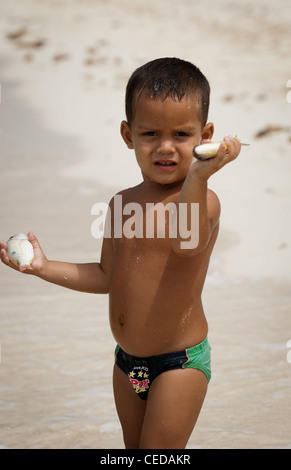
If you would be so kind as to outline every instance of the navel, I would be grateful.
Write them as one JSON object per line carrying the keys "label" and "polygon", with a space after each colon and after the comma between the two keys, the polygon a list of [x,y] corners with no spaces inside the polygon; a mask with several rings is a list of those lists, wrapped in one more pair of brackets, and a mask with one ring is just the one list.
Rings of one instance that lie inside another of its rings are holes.
{"label": "navel", "polygon": [[124,324],[124,317],[122,316],[120,316],[119,319],[120,326],[123,326]]}

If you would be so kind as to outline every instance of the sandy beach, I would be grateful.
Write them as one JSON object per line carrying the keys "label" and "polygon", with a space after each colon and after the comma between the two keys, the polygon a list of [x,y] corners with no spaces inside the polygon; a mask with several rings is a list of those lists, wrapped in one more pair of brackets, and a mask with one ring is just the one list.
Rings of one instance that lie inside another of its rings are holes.
{"label": "sandy beach", "polygon": [[[94,217],[90,211],[95,202],[107,202],[120,189],[140,183],[141,176],[133,154],[125,146],[119,134],[120,123],[124,118],[124,91],[128,78],[135,68],[156,57],[175,56],[194,62],[209,79],[212,91],[209,120],[215,123],[215,141],[231,133],[251,145],[242,149],[239,159],[212,177],[208,186],[218,194],[222,205],[221,228],[210,266],[203,297],[212,349],[213,374],[204,406],[188,445],[189,449],[291,448],[291,359],[287,343],[291,338],[291,193],[289,181],[291,170],[291,70],[290,66],[291,10],[290,0],[256,2],[252,0],[159,1],[107,0],[70,0],[16,0],[2,4],[0,20],[0,75],[1,93],[0,116],[1,161],[0,184],[0,240],[6,240],[13,234],[32,230],[38,238],[48,258],[80,262],[99,261],[101,242],[90,234]],[[82,294],[51,285],[31,276],[21,275],[0,264],[0,449],[123,449],[121,430],[115,409],[111,382],[115,343],[109,328],[107,296]]]}

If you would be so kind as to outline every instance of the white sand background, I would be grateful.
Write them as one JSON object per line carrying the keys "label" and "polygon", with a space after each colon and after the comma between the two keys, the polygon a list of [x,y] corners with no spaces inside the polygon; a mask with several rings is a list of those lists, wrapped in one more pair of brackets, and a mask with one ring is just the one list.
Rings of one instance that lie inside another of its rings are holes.
{"label": "white sand background", "polygon": [[[209,186],[217,192],[222,204],[221,232],[212,260],[204,293],[204,304],[209,323],[212,348],[213,375],[203,410],[188,444],[188,448],[291,448],[291,365],[287,359],[287,343],[291,338],[291,188],[289,182],[291,171],[291,100],[287,85],[290,79],[291,1],[185,0],[109,0],[105,1],[81,0],[16,0],[1,3],[0,28],[0,72],[1,94],[0,117],[1,166],[0,179],[0,239],[5,240],[14,233],[33,230],[49,258],[85,262],[99,260],[100,242],[91,236],[91,207],[97,202],[107,202],[116,191],[140,182],[140,174],[133,155],[124,145],[119,134],[120,121],[124,118],[124,91],[128,77],[136,67],[156,57],[175,56],[194,62],[208,76],[212,89],[210,120],[214,121],[216,141],[228,134],[236,134],[252,146],[243,149],[238,160],[212,177]],[[67,448],[123,448],[122,436],[114,405],[111,382],[114,342],[109,329],[107,297],[73,292],[12,271],[0,265],[0,333],[1,353],[0,376],[0,449]],[[272,125],[274,130],[257,139],[256,133]]]}

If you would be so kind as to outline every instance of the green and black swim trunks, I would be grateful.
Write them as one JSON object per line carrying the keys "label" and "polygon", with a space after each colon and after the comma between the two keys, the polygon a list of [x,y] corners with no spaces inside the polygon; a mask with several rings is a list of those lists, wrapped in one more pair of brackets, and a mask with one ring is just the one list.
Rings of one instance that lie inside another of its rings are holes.
{"label": "green and black swim trunks", "polygon": [[154,379],[159,375],[164,372],[176,369],[191,368],[201,370],[205,375],[209,383],[211,376],[211,361],[210,352],[211,348],[207,337],[201,343],[189,348],[179,351],[158,355],[147,357],[137,357],[128,354],[117,345],[115,351],[115,363],[123,372],[127,374],[134,389],[140,398],[146,400],[150,386]]}

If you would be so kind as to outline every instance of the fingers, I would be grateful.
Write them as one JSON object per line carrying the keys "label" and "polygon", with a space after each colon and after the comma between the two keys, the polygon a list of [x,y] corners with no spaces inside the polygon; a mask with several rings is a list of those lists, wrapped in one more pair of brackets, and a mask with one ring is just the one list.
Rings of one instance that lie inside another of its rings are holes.
{"label": "fingers", "polygon": [[7,254],[7,244],[4,242],[0,242],[0,257],[2,262],[6,265],[16,270],[18,270],[18,267],[12,263]]}
{"label": "fingers", "polygon": [[27,235],[29,240],[33,247],[34,248],[38,248],[40,247],[38,239],[37,239],[33,233],[34,232],[28,232],[28,234]]}
{"label": "fingers", "polygon": [[7,255],[7,244],[3,242],[0,242],[0,250],[1,260],[4,264],[8,264],[9,263],[9,259]]}
{"label": "fingers", "polygon": [[232,161],[232,160],[236,159],[240,152],[241,148],[241,144],[237,137],[228,136],[226,137],[225,137],[223,141],[227,147],[227,149],[225,153],[228,155],[228,161]]}
{"label": "fingers", "polygon": [[217,166],[217,170],[221,168],[232,161],[236,159],[239,154],[241,147],[241,145],[237,138],[231,137],[232,136],[228,136],[223,139],[223,141],[220,146],[216,156],[213,160],[214,160],[213,164]]}

